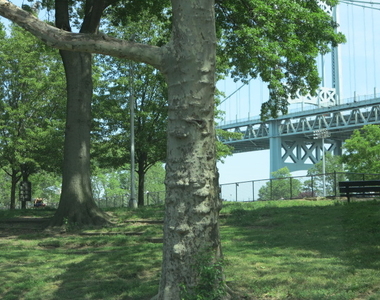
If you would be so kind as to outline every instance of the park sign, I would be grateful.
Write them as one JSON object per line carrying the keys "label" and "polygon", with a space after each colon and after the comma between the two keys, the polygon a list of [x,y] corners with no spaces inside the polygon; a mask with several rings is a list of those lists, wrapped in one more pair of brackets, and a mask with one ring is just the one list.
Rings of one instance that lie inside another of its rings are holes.
{"label": "park sign", "polygon": [[19,200],[23,202],[26,201],[31,201],[31,182],[27,181],[22,181],[21,183],[20,181],[19,194]]}

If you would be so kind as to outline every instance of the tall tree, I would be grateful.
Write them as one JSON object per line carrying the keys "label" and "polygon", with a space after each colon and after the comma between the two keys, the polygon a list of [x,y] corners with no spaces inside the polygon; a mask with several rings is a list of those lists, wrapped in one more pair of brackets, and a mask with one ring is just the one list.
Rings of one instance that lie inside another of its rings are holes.
{"label": "tall tree", "polygon": [[55,171],[60,170],[60,157],[62,153],[63,136],[62,131],[64,115],[62,111],[64,104],[64,82],[60,80],[63,71],[59,59],[58,53],[38,40],[34,36],[17,26],[11,26],[10,36],[5,35],[5,32],[0,30],[1,37],[0,42],[0,111],[1,115],[0,126],[0,164],[2,168],[11,179],[10,208],[14,210],[16,202],[16,186],[22,176],[27,180],[29,175],[40,170]]}
{"label": "tall tree", "polygon": [[[160,286],[156,299],[174,300],[181,299],[181,287],[186,287],[186,294],[195,293],[202,282],[201,273],[196,267],[199,254],[208,250],[215,262],[222,256],[219,232],[218,217],[222,202],[219,197],[218,174],[216,167],[214,116],[214,103],[217,37],[215,23],[215,4],[213,0],[171,0],[171,8],[164,11],[172,14],[172,34],[169,42],[160,47],[118,39],[100,34],[74,34],[49,26],[4,0],[0,0],[0,14],[20,24],[50,45],[67,50],[102,53],[149,64],[158,69],[164,74],[168,85],[168,144],[166,164],[166,198],[164,232],[163,261]],[[239,64],[239,57],[257,57],[256,61],[267,62],[271,67],[258,69],[256,73],[271,83],[273,101],[265,108],[275,112],[284,107],[282,100],[285,101],[286,79],[297,88],[316,87],[315,77],[310,77],[308,68],[316,65],[308,63],[330,42],[334,44],[342,40],[334,32],[334,23],[318,6],[316,1],[243,1],[245,8],[240,13],[245,16],[243,26],[230,17],[240,6],[234,1],[222,1],[218,4],[226,2],[224,12],[226,28],[218,31],[224,45],[229,43],[228,36],[222,33],[241,28],[238,36],[246,36],[247,40],[243,39],[247,52],[237,51],[230,51],[228,59],[235,64],[236,75],[244,77],[251,67],[249,64]],[[210,290],[218,290],[223,283],[221,277],[217,276],[208,281]],[[259,52],[272,42],[277,45],[269,51]],[[276,11],[265,18],[264,12]],[[288,40],[286,51],[281,51],[281,46],[285,47]],[[276,103],[275,92],[281,101]],[[269,75],[268,70],[272,70],[273,76]],[[250,36],[255,38],[250,44]],[[282,29],[284,33],[277,37]]]}
{"label": "tall tree", "polygon": [[344,152],[342,156],[342,161],[345,165],[346,170],[353,173],[380,174],[380,125],[364,125],[361,129],[355,130],[350,138],[346,140],[343,146]]}

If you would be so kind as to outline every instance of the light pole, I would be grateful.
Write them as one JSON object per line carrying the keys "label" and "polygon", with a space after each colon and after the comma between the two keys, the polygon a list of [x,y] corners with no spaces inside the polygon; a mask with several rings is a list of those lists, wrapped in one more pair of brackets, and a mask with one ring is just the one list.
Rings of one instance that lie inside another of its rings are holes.
{"label": "light pole", "polygon": [[323,177],[323,196],[326,197],[326,187],[325,168],[325,156],[324,139],[328,137],[330,137],[330,132],[326,129],[319,129],[321,130],[317,130],[313,131],[314,137],[314,139],[321,139],[322,141],[322,159],[323,171],[322,169]]}
{"label": "light pole", "polygon": [[134,120],[134,96],[133,79],[134,81],[133,74],[133,65],[134,64],[130,63],[130,102],[130,135],[131,139],[130,150],[130,159],[131,157],[130,172],[131,179],[130,194],[129,207],[136,208],[137,208],[137,202],[135,196],[135,143]]}

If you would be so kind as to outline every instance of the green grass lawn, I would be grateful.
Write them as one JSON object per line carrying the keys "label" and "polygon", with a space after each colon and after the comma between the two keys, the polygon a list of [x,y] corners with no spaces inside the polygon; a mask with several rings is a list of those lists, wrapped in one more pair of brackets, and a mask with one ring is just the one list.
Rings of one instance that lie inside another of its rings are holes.
{"label": "green grass lawn", "polygon": [[[225,203],[221,220],[221,234],[226,262],[225,271],[228,285],[245,299],[380,299],[380,201],[353,202],[349,204],[328,200],[322,201],[282,201],[246,203]],[[12,223],[15,217],[51,217],[53,210],[0,211],[0,299],[135,299],[149,299],[157,292],[161,260],[162,244],[153,239],[162,237],[162,224],[150,221],[163,220],[163,207],[157,206],[135,210],[119,209],[109,211],[116,225],[104,228],[90,228],[80,231],[70,227],[67,232],[38,230],[39,223]]]}

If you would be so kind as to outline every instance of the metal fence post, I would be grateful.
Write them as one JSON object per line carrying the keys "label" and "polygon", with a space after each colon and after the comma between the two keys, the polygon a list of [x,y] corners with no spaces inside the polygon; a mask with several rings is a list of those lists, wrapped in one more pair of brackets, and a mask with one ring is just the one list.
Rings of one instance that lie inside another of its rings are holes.
{"label": "metal fence post", "polygon": [[273,198],[273,187],[272,183],[273,179],[271,177],[270,182],[270,199],[268,200],[272,200]]}
{"label": "metal fence post", "polygon": [[251,201],[255,201],[254,188],[254,181],[252,181],[252,197],[253,195],[252,199],[254,199]]}
{"label": "metal fence post", "polygon": [[237,201],[238,193],[238,188],[239,184],[237,183],[235,183],[235,198],[236,196],[235,200],[237,203],[238,199]]}

